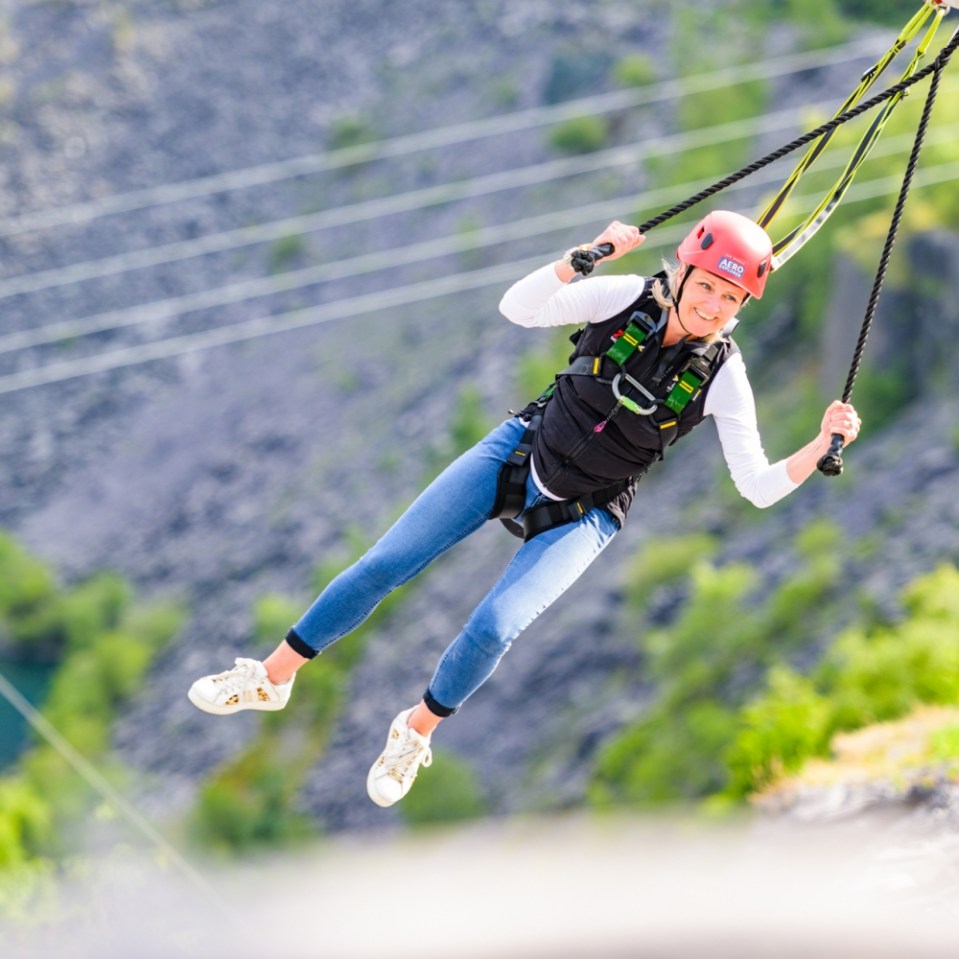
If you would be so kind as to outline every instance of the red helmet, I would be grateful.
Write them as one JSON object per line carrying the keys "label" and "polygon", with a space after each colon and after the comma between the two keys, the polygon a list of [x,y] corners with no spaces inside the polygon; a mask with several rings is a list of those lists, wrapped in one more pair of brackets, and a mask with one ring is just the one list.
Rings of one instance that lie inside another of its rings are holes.
{"label": "red helmet", "polygon": [[749,218],[734,212],[720,210],[708,213],[680,244],[677,251],[678,260],[690,266],[699,267],[727,280],[758,299],[762,297],[767,277],[771,271],[772,244],[765,230]]}

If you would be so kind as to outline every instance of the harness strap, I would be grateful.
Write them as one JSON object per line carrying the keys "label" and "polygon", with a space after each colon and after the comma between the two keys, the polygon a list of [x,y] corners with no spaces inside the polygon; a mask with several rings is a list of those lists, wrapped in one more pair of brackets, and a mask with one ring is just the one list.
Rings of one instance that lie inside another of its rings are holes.
{"label": "harness strap", "polygon": [[542,420],[542,415],[538,414],[532,417],[518,444],[500,469],[495,500],[489,518],[511,519],[523,511],[526,499],[526,488],[534,435]]}
{"label": "harness strap", "polygon": [[[610,348],[601,356],[580,355],[573,358],[570,365],[556,376],[589,376],[611,386],[619,402],[609,417],[622,405],[639,415],[649,415],[659,428],[661,446],[660,453],[676,439],[683,409],[699,395],[712,375],[721,344],[718,340],[689,357],[683,366],[673,373],[674,383],[664,399],[659,400],[625,373],[625,365],[635,353],[643,351],[645,339],[660,328],[645,312],[637,311],[630,318],[626,326]],[[534,438],[543,418],[542,410],[548,403],[556,382],[526,410],[533,414],[517,445],[500,468],[495,499],[489,519],[498,518],[511,533],[527,541],[533,537],[554,527],[579,520],[591,510],[605,505],[629,487],[632,479],[622,480],[606,488],[572,499],[543,503],[523,514],[522,525],[515,520],[524,510]],[[645,408],[620,393],[617,387],[621,379],[644,393],[651,405]],[[606,360],[613,361],[618,372],[613,379],[603,376],[603,367]]]}
{"label": "harness strap", "polygon": [[531,420],[515,449],[505,461],[499,472],[496,497],[489,519],[498,518],[512,534],[527,541],[539,534],[560,525],[577,521],[592,509],[605,505],[630,486],[630,480],[621,481],[607,488],[590,493],[575,499],[543,503],[525,513],[521,524],[515,521],[525,505],[533,437],[542,420],[542,415],[536,415]]}
{"label": "harness strap", "polygon": [[533,508],[523,515],[523,538],[527,541],[539,534],[561,525],[578,521],[593,509],[604,506],[629,487],[631,481],[625,480],[605,489],[586,494],[573,500],[547,502]]}
{"label": "harness strap", "polygon": [[558,376],[591,376],[600,382],[612,384],[620,403],[635,413],[652,414],[652,418],[659,425],[663,449],[672,443],[678,430],[679,418],[688,403],[695,399],[712,376],[714,363],[721,345],[718,341],[710,344],[698,354],[694,354],[676,374],[676,380],[664,399],[657,401],[653,397],[654,409],[641,409],[638,404],[618,392],[619,377],[612,379],[603,375],[605,359],[612,359],[621,367],[635,353],[644,349],[643,342],[647,334],[640,326],[630,321],[623,333],[603,356],[582,355],[574,358],[569,367],[562,371]]}

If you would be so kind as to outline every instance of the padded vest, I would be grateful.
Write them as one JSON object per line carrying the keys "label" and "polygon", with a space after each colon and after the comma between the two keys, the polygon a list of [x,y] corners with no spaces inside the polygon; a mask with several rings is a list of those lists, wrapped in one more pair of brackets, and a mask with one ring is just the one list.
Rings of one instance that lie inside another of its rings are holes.
{"label": "padded vest", "polygon": [[[702,422],[706,394],[716,372],[738,347],[728,336],[715,345],[685,340],[666,349],[662,346],[663,331],[647,336],[640,349],[626,361],[625,372],[661,401],[667,396],[677,377],[693,357],[708,355],[711,377],[677,415],[638,415],[618,405],[610,383],[621,367],[604,355],[637,312],[656,320],[663,310],[647,290],[633,304],[607,320],[591,323],[571,337],[576,344],[570,363],[581,357],[601,357],[597,375],[558,374],[553,392],[542,411],[544,417],[533,442],[532,458],[538,479],[552,494],[568,500],[629,479],[629,486],[605,507],[622,523],[634,495],[636,482],[652,464],[663,457],[665,448]],[[676,424],[668,430],[661,429],[661,421],[668,418]],[[632,396],[646,406],[644,397]],[[533,403],[523,413],[536,409]]]}

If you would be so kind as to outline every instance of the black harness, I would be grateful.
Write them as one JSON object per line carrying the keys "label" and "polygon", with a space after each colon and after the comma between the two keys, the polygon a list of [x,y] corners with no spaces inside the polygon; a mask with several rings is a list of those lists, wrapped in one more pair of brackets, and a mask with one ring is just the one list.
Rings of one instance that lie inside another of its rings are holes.
{"label": "black harness", "polygon": [[[642,356],[653,341],[658,345],[668,312],[664,308],[657,323],[641,310],[632,312],[622,329],[616,332],[613,344],[601,356],[573,353],[569,367],[559,373],[549,388],[518,415],[528,422],[521,439],[500,470],[496,500],[489,518],[499,518],[512,533],[527,541],[543,531],[581,519],[589,510],[605,506],[636,483],[636,475],[574,498],[543,503],[524,513],[521,526],[515,519],[523,510],[535,437],[561,377],[588,377],[608,387],[614,403],[589,434],[584,435],[553,473],[565,467],[585,449],[594,434],[600,432],[624,409],[631,415],[646,417],[658,441],[657,459],[662,459],[665,448],[679,437],[680,422],[688,403],[700,397],[705,386],[729,354],[729,342],[721,339],[672,352],[661,350],[662,360],[651,369]],[[570,338],[576,345],[582,336],[582,328]],[[542,480],[548,486],[549,476]]]}

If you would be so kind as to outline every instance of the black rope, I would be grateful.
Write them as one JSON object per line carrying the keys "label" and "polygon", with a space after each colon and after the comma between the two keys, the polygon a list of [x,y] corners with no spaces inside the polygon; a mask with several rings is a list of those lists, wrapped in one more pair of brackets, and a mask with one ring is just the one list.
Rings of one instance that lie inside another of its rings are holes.
{"label": "black rope", "polygon": [[[641,224],[638,230],[643,234],[774,162],[782,158],[878,105],[898,95],[931,74],[939,74],[959,45],[959,28],[932,62],[913,75],[900,81],[883,92],[836,116],[825,123],[707,187],[701,191]],[[575,271],[586,276],[591,272],[596,261],[612,252],[612,248],[606,249],[598,247],[582,249],[571,261]]]}
{"label": "black rope", "polygon": [[[842,402],[849,402],[878,303],[888,264],[900,224],[906,200],[909,192],[940,81],[942,64],[936,64],[923,111],[882,252],[842,396]],[[830,449],[817,463],[819,470],[828,476],[839,475],[843,468],[841,453],[844,442],[842,435],[833,434]]]}
{"label": "black rope", "polygon": [[959,28],[930,64],[910,77],[903,80],[879,94],[824,123],[815,129],[720,180],[684,201],[644,222],[639,227],[640,233],[645,233],[659,225],[783,157],[883,102],[897,95],[932,73],[938,73],[945,65],[959,44]]}

